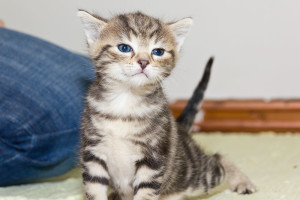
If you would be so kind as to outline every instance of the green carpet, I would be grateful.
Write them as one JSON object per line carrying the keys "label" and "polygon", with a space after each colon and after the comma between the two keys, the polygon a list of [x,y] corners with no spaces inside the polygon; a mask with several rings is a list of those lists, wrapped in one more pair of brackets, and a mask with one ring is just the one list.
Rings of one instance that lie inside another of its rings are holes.
{"label": "green carpet", "polygon": [[[194,138],[202,147],[205,151],[213,153],[218,152],[226,156],[238,166],[241,170],[247,174],[256,185],[259,191],[254,194],[248,195],[239,195],[223,187],[218,188],[212,193],[194,199],[201,200],[245,200],[249,199],[254,200],[295,200],[300,199],[300,134],[260,134],[256,135],[250,134],[221,134],[215,133],[213,134],[195,134]],[[0,200],[83,200],[83,192],[78,168],[65,175],[47,180],[42,182],[18,186],[4,187],[0,188]]]}

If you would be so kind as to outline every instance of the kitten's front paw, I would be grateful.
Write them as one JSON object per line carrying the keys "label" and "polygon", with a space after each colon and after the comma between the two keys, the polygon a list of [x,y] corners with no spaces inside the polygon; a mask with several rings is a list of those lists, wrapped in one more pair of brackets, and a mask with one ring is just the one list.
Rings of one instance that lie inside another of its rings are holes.
{"label": "kitten's front paw", "polygon": [[239,194],[250,194],[256,192],[256,188],[254,184],[250,182],[252,181],[249,180],[248,181],[239,183],[240,184],[237,184],[233,190],[233,191],[238,193]]}

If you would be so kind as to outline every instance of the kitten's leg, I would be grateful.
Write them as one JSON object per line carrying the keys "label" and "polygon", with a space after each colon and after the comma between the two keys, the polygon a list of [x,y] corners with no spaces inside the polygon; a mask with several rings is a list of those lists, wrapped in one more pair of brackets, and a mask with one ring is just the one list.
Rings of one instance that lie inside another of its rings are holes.
{"label": "kitten's leg", "polygon": [[134,190],[134,200],[155,200],[159,199],[159,195],[162,181],[163,174],[161,164],[153,160],[149,161],[148,159],[144,159],[139,161],[136,163],[137,168],[136,171],[135,180],[133,184]]}
{"label": "kitten's leg", "polygon": [[221,156],[220,159],[220,161],[225,170],[225,179],[229,184],[231,190],[240,194],[250,194],[256,191],[256,187],[255,186],[246,175],[239,170],[235,165],[225,158]]}
{"label": "kitten's leg", "polygon": [[94,155],[90,152],[86,150],[82,153],[81,157],[82,173],[83,182],[86,194],[86,199],[89,200],[107,200],[107,191],[109,183],[109,175],[107,171],[107,167],[105,161],[102,159]]}
{"label": "kitten's leg", "polygon": [[225,158],[218,154],[214,154],[214,155],[206,157],[205,165],[202,166],[201,173],[200,181],[204,188],[205,193],[210,189],[211,189],[225,181],[229,184],[231,190],[240,194],[248,194],[252,193],[256,191],[256,187],[254,185],[247,176],[240,171],[237,167]]}

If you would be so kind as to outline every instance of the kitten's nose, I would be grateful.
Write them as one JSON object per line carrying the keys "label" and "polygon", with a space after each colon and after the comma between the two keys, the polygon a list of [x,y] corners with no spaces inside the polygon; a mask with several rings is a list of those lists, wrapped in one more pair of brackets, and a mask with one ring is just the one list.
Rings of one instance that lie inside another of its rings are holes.
{"label": "kitten's nose", "polygon": [[147,68],[145,67],[149,64],[149,60],[141,59],[140,59],[137,61],[142,69]]}

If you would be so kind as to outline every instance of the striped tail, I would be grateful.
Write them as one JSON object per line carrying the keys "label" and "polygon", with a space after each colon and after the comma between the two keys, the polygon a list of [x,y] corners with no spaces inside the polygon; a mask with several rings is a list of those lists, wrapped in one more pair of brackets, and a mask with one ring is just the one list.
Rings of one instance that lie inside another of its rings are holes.
{"label": "striped tail", "polygon": [[180,116],[176,119],[180,132],[190,133],[188,132],[190,132],[195,119],[195,117],[198,111],[204,96],[204,93],[207,87],[209,80],[212,66],[214,58],[212,56],[208,61],[205,68],[202,78],[198,85],[194,91],[193,95],[188,102],[186,106]]}

